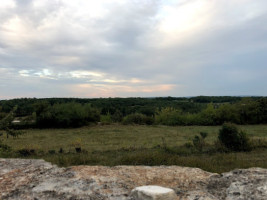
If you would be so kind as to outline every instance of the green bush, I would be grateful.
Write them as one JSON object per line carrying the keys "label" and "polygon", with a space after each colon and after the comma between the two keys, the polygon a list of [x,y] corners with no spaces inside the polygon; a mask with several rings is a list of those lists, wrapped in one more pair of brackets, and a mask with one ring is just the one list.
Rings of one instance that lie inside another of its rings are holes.
{"label": "green bush", "polygon": [[123,124],[136,124],[143,125],[145,124],[150,125],[154,123],[154,118],[152,117],[147,116],[139,113],[136,113],[128,115],[127,116],[123,118]]}
{"label": "green bush", "polygon": [[0,139],[0,152],[10,152],[11,151],[11,147],[5,144],[4,145]]}
{"label": "green bush", "polygon": [[54,150],[48,150],[48,153],[52,155],[56,153],[56,151]]}
{"label": "green bush", "polygon": [[100,120],[101,124],[106,125],[113,123],[112,122],[112,121],[110,113],[105,114],[107,115],[102,115],[100,116]]}
{"label": "green bush", "polygon": [[115,122],[121,122],[123,119],[123,114],[118,110],[114,111],[116,112],[111,116],[112,121]]}
{"label": "green bush", "polygon": [[204,132],[200,132],[200,136],[202,137],[200,137],[197,135],[194,137],[193,142],[194,147],[199,151],[202,152],[203,148],[206,144],[205,139],[207,137],[208,133]]}
{"label": "green bush", "polygon": [[185,117],[182,114],[181,110],[169,107],[157,111],[155,117],[156,124],[168,125],[172,126],[179,125],[186,125],[185,121]]}
{"label": "green bush", "polygon": [[36,154],[35,153],[35,149],[23,148],[21,149],[20,149],[16,152],[20,153],[18,154],[25,157],[32,155]]}
{"label": "green bush", "polygon": [[58,152],[59,153],[64,153],[64,151],[62,147],[61,147]]}
{"label": "green bush", "polygon": [[194,145],[190,142],[186,142],[184,145],[186,148],[191,149],[193,146]]}
{"label": "green bush", "polygon": [[246,133],[238,130],[237,126],[231,123],[224,123],[221,129],[220,129],[218,138],[221,143],[227,148],[230,150],[237,151],[246,151],[250,150],[249,139]]}

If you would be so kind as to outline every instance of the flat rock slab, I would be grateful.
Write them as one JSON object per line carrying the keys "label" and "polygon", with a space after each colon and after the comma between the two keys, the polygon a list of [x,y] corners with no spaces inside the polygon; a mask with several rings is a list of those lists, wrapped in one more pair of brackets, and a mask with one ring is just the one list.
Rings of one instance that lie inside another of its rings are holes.
{"label": "flat rock slab", "polygon": [[177,196],[173,189],[163,187],[159,186],[143,186],[139,187],[136,187],[131,193],[131,198],[132,196],[134,200],[172,200],[176,199]]}
{"label": "flat rock slab", "polygon": [[221,199],[234,200],[267,200],[267,169],[256,168],[246,169],[239,169],[219,175],[220,174],[209,173],[197,168],[193,168],[174,166],[157,166],[153,167],[143,166],[118,166],[114,167],[96,166],[75,166],[67,168],[60,168],[42,160],[20,159],[0,159],[0,199],[3,200],[7,199],[12,200],[43,200],[63,200],[67,199],[78,200],[134,200],[130,195],[132,190],[137,187],[147,185],[155,185],[168,188],[174,190],[176,196],[175,200],[192,200],[196,199],[201,200]]}

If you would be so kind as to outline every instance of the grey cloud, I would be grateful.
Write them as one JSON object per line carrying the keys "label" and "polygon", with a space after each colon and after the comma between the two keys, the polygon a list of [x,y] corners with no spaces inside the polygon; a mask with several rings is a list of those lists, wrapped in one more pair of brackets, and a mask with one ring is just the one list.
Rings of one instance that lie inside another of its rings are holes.
{"label": "grey cloud", "polygon": [[[143,86],[151,87],[156,84],[164,84],[177,85],[177,89],[146,94],[150,95],[159,96],[163,95],[184,96],[205,94],[210,95],[234,95],[238,92],[247,94],[254,93],[266,95],[259,85],[267,84],[265,78],[267,73],[264,67],[267,61],[264,55],[267,50],[266,26],[267,12],[264,8],[258,9],[267,5],[264,1],[255,2],[247,0],[248,4],[253,6],[255,15],[249,14],[243,20],[242,15],[248,13],[248,5],[243,5],[234,0],[232,5],[238,5],[241,10],[237,14],[233,13],[236,9],[230,9],[231,3],[221,3],[217,6],[211,1],[211,5],[215,6],[212,14],[213,20],[209,24],[185,37],[185,40],[162,47],[160,44],[167,36],[158,29],[159,20],[157,16],[164,5],[164,1],[148,1],[144,3],[128,1],[124,4],[110,3],[106,14],[96,19],[74,17],[71,8],[67,8],[63,1],[56,1],[48,4],[42,8],[35,8],[32,1],[17,1],[16,8],[10,8],[8,12],[0,12],[0,64],[0,68],[9,69],[8,75],[10,79],[1,80],[0,84],[7,85],[5,90],[1,85],[1,91],[11,96],[20,90],[19,95],[35,94],[42,96],[41,87],[47,92],[47,96],[52,96],[56,94],[64,96],[71,96],[72,92],[65,87],[72,85],[87,84],[102,84],[118,86],[122,84],[132,87]],[[2,39],[6,34],[3,24],[16,15],[29,27],[29,38],[25,36],[22,46],[11,43]],[[132,80],[134,77],[148,82],[142,83],[121,82],[107,83],[102,80],[97,80],[93,77],[77,78],[65,75],[74,70],[80,70],[104,73],[103,79]],[[50,76],[42,77],[38,76],[44,68],[54,73]],[[20,70],[28,70],[30,78],[24,77],[19,74]],[[182,6],[198,0],[182,2],[176,6]],[[131,96],[131,92],[123,91],[119,94]],[[239,80],[236,72],[240,72],[244,78]],[[245,79],[246,74],[251,74],[251,79]],[[54,89],[49,95],[49,87]],[[7,74],[6,70],[0,72]],[[146,96],[145,92],[139,94]],[[24,82],[19,86],[15,85]],[[134,94],[138,97],[138,92]]]}
{"label": "grey cloud", "polygon": [[[111,19],[113,20],[108,20],[102,23],[107,27],[107,38],[109,42],[117,44],[122,45],[124,50],[127,50],[135,48],[139,41],[137,40],[142,38],[143,34],[151,30],[155,21],[154,16],[156,15],[159,8],[159,4],[156,0],[155,2],[151,1],[149,4],[145,4],[142,6],[135,7],[136,4],[132,4],[127,9],[117,8],[112,11],[107,19]],[[113,17],[110,15],[114,15],[114,13],[119,13],[119,15]]]}
{"label": "grey cloud", "polygon": [[20,7],[27,7],[31,5],[32,5],[33,1],[31,0],[15,0],[17,6]]}

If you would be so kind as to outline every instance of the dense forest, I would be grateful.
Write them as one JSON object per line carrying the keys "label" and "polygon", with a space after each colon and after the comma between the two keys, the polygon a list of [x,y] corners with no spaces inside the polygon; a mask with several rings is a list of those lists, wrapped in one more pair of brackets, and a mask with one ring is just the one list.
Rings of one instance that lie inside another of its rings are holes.
{"label": "dense forest", "polygon": [[78,127],[93,123],[97,123],[108,124],[112,123],[133,124],[146,124],[151,125],[156,124],[169,125],[173,126],[178,125],[220,125],[226,122],[230,122],[238,124],[267,124],[267,97],[234,97],[224,96],[220,97],[206,96],[200,96],[196,97],[181,98],[171,97],[149,98],[99,98],[91,99],[69,98],[49,98],[45,99],[25,98],[0,101],[0,120],[4,118],[12,111],[17,122],[12,124],[13,128],[45,128],[50,127],[57,128]]}

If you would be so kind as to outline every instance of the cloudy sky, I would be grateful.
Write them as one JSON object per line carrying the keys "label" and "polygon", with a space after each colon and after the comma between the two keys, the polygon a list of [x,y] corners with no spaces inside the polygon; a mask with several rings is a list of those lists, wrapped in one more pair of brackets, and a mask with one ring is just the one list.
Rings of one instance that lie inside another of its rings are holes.
{"label": "cloudy sky", "polygon": [[5,0],[0,2],[0,99],[5,99],[21,97],[131,97],[217,95],[267,95],[267,0],[142,0]]}

